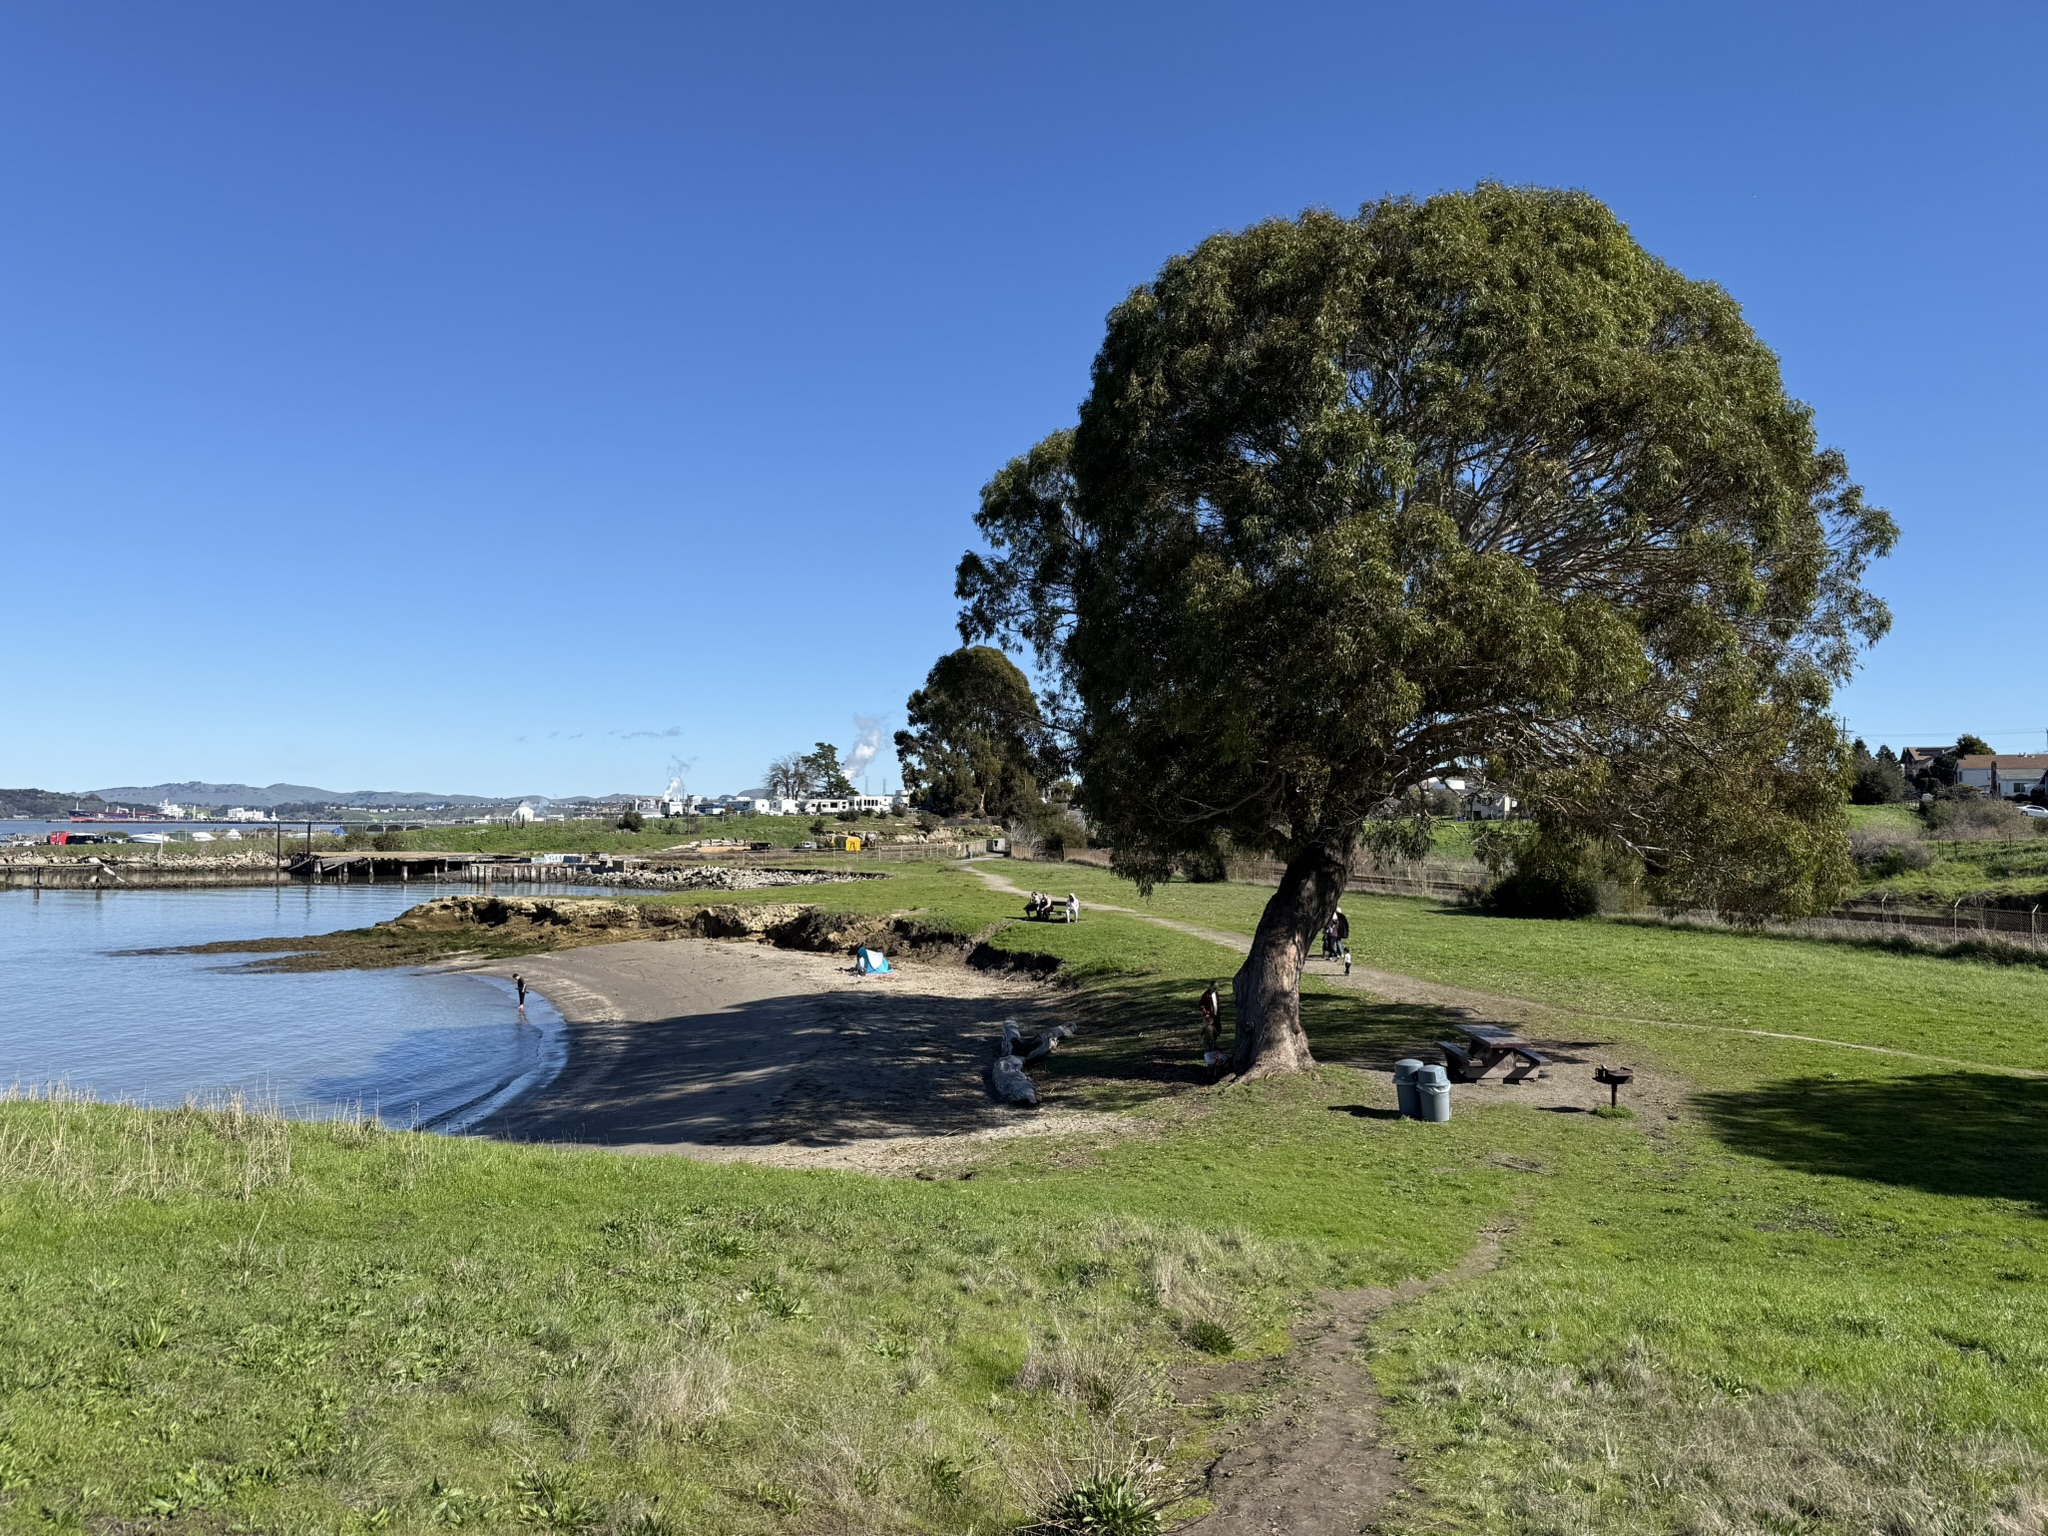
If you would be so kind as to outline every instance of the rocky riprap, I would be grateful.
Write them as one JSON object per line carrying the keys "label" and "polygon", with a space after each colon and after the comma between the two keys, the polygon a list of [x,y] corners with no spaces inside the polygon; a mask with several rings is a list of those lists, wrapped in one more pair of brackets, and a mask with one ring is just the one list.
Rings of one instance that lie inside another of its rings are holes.
{"label": "rocky riprap", "polygon": [[206,873],[258,871],[268,874],[279,867],[279,860],[270,849],[196,854],[175,853],[165,858],[151,854],[93,852],[89,853],[38,845],[12,847],[0,853],[0,864],[85,865],[97,864],[117,871],[162,869]]}

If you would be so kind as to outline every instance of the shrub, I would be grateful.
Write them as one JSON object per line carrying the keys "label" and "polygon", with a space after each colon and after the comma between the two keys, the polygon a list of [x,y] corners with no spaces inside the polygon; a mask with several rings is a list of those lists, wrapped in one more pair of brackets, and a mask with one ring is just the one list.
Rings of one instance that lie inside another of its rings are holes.
{"label": "shrub", "polygon": [[1849,836],[1849,849],[1852,861],[1866,875],[1885,878],[1911,870],[1925,869],[1933,861],[1933,851],[1911,828],[1879,826],[1852,830]]}
{"label": "shrub", "polygon": [[2036,824],[2013,805],[2001,800],[1977,796],[1963,798],[1938,799],[1927,806],[1925,813],[1929,827],[1940,837],[1950,840],[1989,840],[2031,836]]}
{"label": "shrub", "polygon": [[1599,883],[1587,875],[1516,871],[1494,882],[1482,896],[1480,906],[1495,916],[1521,918],[1578,919],[1597,914],[1600,904]]}
{"label": "shrub", "polygon": [[1219,883],[1228,879],[1228,862],[1226,854],[1222,850],[1213,848],[1199,853],[1186,856],[1180,862],[1181,871],[1190,883]]}
{"label": "shrub", "polygon": [[398,831],[388,829],[372,838],[372,846],[376,851],[385,852],[401,851],[404,847],[404,836]]}
{"label": "shrub", "polygon": [[618,817],[615,826],[617,830],[636,833],[644,829],[644,817],[636,810],[628,810]]}
{"label": "shrub", "polygon": [[1141,1478],[1133,1472],[1120,1471],[1081,1482],[1056,1501],[1036,1530],[1050,1536],[1144,1536],[1162,1531],[1161,1501],[1149,1495]]}
{"label": "shrub", "polygon": [[1880,878],[1888,878],[1911,871],[1925,870],[1933,862],[1934,852],[1924,844],[1914,843],[1895,846],[1873,867],[1873,873]]}

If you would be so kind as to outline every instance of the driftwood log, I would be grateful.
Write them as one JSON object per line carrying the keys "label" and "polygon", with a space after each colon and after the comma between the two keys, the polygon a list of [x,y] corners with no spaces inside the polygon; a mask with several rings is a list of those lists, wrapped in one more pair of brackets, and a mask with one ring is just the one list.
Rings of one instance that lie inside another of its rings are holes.
{"label": "driftwood log", "polygon": [[1005,1020],[997,1054],[991,1070],[991,1081],[998,1096],[1009,1102],[1034,1105],[1038,1102],[1035,1089],[1023,1068],[1026,1063],[1050,1055],[1059,1040],[1073,1036],[1074,1030],[1070,1025],[1055,1025],[1037,1037],[1024,1038],[1014,1020]]}

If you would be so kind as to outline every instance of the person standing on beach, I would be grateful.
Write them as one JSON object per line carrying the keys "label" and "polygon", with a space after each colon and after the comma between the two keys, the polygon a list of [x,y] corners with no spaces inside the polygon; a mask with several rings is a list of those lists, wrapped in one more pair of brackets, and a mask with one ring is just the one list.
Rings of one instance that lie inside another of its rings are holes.
{"label": "person standing on beach", "polygon": [[516,974],[513,978],[517,992],[518,1006],[522,1011],[526,1002],[527,985],[522,975]]}

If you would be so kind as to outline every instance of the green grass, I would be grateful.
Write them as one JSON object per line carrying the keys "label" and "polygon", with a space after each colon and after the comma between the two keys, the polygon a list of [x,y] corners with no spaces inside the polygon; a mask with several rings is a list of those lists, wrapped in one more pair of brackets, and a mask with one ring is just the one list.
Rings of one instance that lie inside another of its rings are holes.
{"label": "green grass", "polygon": [[[1696,1081],[1709,1085],[1800,1054],[1840,1064],[1825,1048],[1742,1035],[1736,1031],[1774,1031],[1981,1063],[2048,1071],[2048,1043],[2035,1026],[2048,984],[2039,970],[1902,955],[1786,937],[1697,932],[1619,921],[1552,922],[1493,918],[1404,898],[1352,896],[1344,904],[1353,921],[1351,945],[1360,966],[1546,1003],[1587,1017],[1588,1028],[1651,1050]],[[1253,887],[1175,883],[1158,887],[1149,902],[1114,876],[1069,865],[1059,873],[1062,884],[1092,898],[1249,936],[1270,891]],[[1856,1071],[1914,1070],[1911,1059],[1859,1058]]]}
{"label": "green grass", "polygon": [[1850,805],[1844,808],[1851,830],[1864,830],[1876,828],[1897,828],[1917,831],[1923,824],[1916,806],[1904,803],[1881,805]]}
{"label": "green grass", "polygon": [[1894,899],[1944,906],[1959,898],[1984,899],[1998,905],[2026,907],[2036,902],[2048,904],[2048,838],[2034,838],[1961,842],[1931,839],[1927,843],[1935,858],[1927,868],[1869,882],[1863,896],[1889,892]]}
{"label": "green grass", "polygon": [[[426,1529],[455,1488],[472,1520],[508,1523],[544,1482],[567,1512],[532,1524],[614,1525],[659,1509],[681,1529],[771,1531],[826,1508],[912,1530],[1006,1529],[1045,1501],[1037,1478],[1146,1455],[1144,1432],[1170,1419],[1162,1367],[1228,1339],[1273,1348],[1305,1287],[1425,1274],[1453,1260],[1505,1191],[1476,1148],[1408,1132],[1389,1158],[1356,1159],[1350,1122],[1301,1112],[1275,1136],[1261,1105],[1246,1101],[1204,1118],[1212,1135],[1261,1140],[1191,1191],[1182,1139],[1130,1139],[1070,1168],[1043,1151],[982,1168],[974,1181],[882,1180],[506,1147],[349,1126],[288,1127],[223,1112],[157,1114],[17,1102],[0,1115],[8,1243],[0,1469],[20,1523],[160,1516],[327,1530],[338,1520]],[[1449,1223],[1385,1191],[1422,1188],[1447,1154],[1464,1163],[1468,1209]]]}
{"label": "green grass", "polygon": [[2023,910],[2036,903],[2048,904],[2048,821],[2025,825],[2011,838],[1956,840],[1929,829],[1914,805],[1848,806],[1851,831],[1887,831],[1920,839],[1931,860],[1926,868],[1886,874],[1875,868],[1864,875],[1858,897],[1889,896],[1893,901],[1945,907],[1961,898],[1973,905],[1980,901]]}
{"label": "green grass", "polygon": [[1447,821],[1436,822],[1432,828],[1432,856],[1445,859],[1474,859],[1473,835],[1480,824],[1468,821]]}
{"label": "green grass", "polygon": [[[515,1147],[237,1116],[10,1103],[0,1118],[0,1526],[305,1531],[479,1526],[601,1531],[1005,1531],[1127,1471],[1146,1493],[1192,1490],[1212,1421],[1176,1408],[1165,1373],[1231,1351],[1270,1351],[1318,1288],[1443,1274],[1490,1228],[1499,1264],[1392,1309],[1368,1342],[1415,1497],[1396,1504],[1389,1531],[1923,1533],[2036,1529],[2048,1495],[2048,1082],[1982,1068],[2048,1069],[2034,1026],[2048,1004],[2048,972],[1767,937],[1478,918],[1386,897],[1348,900],[1361,964],[1568,1008],[1579,1039],[1695,1086],[1683,1106],[1613,1119],[1460,1098],[1448,1127],[1394,1120],[1385,1077],[1329,1066],[1314,1078],[1213,1090],[1194,1081],[1193,992],[1233,963],[1217,945],[1092,907],[1077,926],[1027,924],[969,874],[931,866],[801,895],[849,910],[902,911],[1069,962],[1068,1003],[1088,1026],[1047,1075],[1057,1096],[1132,1107],[1140,1133],[999,1144],[968,1179],[892,1180]],[[1439,1034],[1435,1017],[1315,985],[1304,1014],[1324,1059],[1383,1059]],[[1247,933],[1269,890],[1170,884],[1149,910]],[[1138,908],[1134,891],[1099,871],[1006,866],[1012,878]],[[1979,1069],[1731,1031],[1780,1030],[1983,1064]]]}

